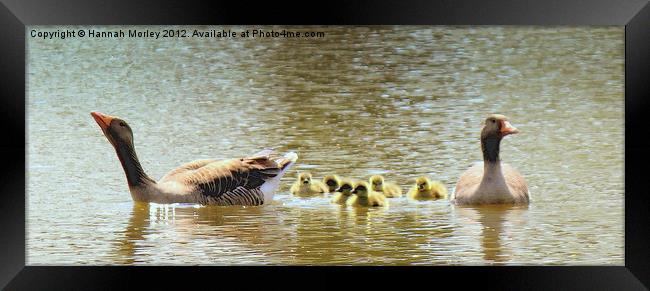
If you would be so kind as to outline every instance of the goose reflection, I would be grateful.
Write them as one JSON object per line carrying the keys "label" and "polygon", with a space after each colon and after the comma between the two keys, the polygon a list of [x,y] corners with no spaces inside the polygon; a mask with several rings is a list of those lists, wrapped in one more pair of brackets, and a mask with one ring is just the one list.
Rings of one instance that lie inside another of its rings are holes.
{"label": "goose reflection", "polygon": [[[409,208],[407,200],[397,198],[394,209],[386,208],[348,208],[338,214],[341,221],[345,220],[342,238],[345,243],[332,246],[332,261],[346,264],[379,265],[411,265],[416,264],[433,265],[441,263],[450,246],[448,242],[453,232],[453,227],[448,218],[448,212],[443,204],[424,203],[415,209],[404,210],[405,206]],[[431,207],[440,208],[439,211],[431,211]]]}
{"label": "goose reflection", "polygon": [[528,205],[517,206],[509,205],[485,205],[481,206],[456,206],[454,211],[460,216],[480,223],[481,229],[480,237],[483,259],[486,263],[498,265],[501,265],[511,261],[510,250],[503,244],[507,245],[508,236],[518,232],[511,231],[512,224],[518,225],[523,223],[522,215],[526,213]]}
{"label": "goose reflection", "polygon": [[[288,207],[284,205],[271,205],[267,207],[230,207],[134,203],[122,238],[117,242],[114,255],[123,264],[149,263],[158,260],[160,255],[171,249],[175,253],[179,244],[188,244],[192,247],[179,248],[178,256],[189,257],[190,261],[199,260],[199,264],[376,264],[386,265],[454,263],[447,260],[445,254],[450,251],[450,241],[459,231],[474,230],[466,221],[474,221],[479,227],[480,238],[473,232],[468,232],[480,245],[480,254],[485,263],[498,265],[512,262],[512,247],[509,238],[518,233],[514,228],[519,228],[526,220],[523,216],[529,206],[464,206],[451,207],[457,217],[464,218],[460,225],[452,222],[444,203],[419,204],[407,211],[371,208],[350,208],[330,205],[328,200],[322,199],[323,207]],[[404,205],[396,204],[406,208],[407,201],[402,201]],[[439,208],[431,213],[430,207]],[[193,249],[189,253],[183,249]]]}
{"label": "goose reflection", "polygon": [[136,258],[135,254],[137,250],[137,243],[144,240],[144,234],[149,225],[149,219],[150,207],[149,203],[138,202],[134,202],[132,208],[127,226],[125,230],[123,239],[118,241],[116,250],[117,254],[115,257],[120,259],[122,264],[132,264],[136,262]]}
{"label": "goose reflection", "polygon": [[[278,253],[283,251],[282,244],[293,240],[293,234],[285,228],[274,206],[263,207],[221,206],[202,206],[191,204],[180,204],[164,205],[151,203],[134,203],[123,236],[115,245],[115,257],[120,259],[121,264],[133,264],[151,262],[150,258],[156,256],[159,247],[163,248],[162,244],[168,239],[170,244],[195,244],[206,248],[199,250],[207,257],[198,264],[223,263],[227,264],[248,263],[241,260],[236,260],[236,252],[258,254],[262,257],[269,253]],[[169,233],[169,224],[173,228],[173,234]],[[151,239],[150,234],[155,234],[156,239]],[[175,247],[168,245],[164,249]],[[164,238],[157,236],[164,234]],[[197,254],[184,254],[188,256]]]}

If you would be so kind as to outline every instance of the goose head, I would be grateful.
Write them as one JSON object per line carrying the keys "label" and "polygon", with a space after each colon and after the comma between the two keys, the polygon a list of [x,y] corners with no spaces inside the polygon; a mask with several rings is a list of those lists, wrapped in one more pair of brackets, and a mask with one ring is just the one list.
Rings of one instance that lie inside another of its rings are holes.
{"label": "goose head", "polygon": [[362,181],[360,183],[359,181],[352,192],[353,193],[359,197],[368,197],[370,186],[368,183],[369,182]]}
{"label": "goose head", "polygon": [[311,184],[312,175],[309,172],[299,173],[298,179],[301,185],[307,185]]}
{"label": "goose head", "polygon": [[[113,146],[125,172],[130,187],[132,186],[156,184],[154,180],[147,176],[139,162],[135,150],[133,140],[133,132],[129,125],[123,119],[98,112],[91,112],[91,115],[95,120],[108,140]],[[134,200],[141,199],[134,197]]]}
{"label": "goose head", "polygon": [[323,178],[323,182],[327,187],[329,191],[330,192],[334,192],[339,186],[340,181],[338,177],[335,175],[328,175]]}
{"label": "goose head", "polygon": [[421,176],[423,177],[418,177],[415,182],[416,184],[417,189],[422,192],[425,191],[430,191],[432,186],[430,181],[427,177]]}
{"label": "goose head", "polygon": [[94,111],[90,113],[100,127],[106,137],[113,146],[117,148],[117,146],[122,144],[129,145],[133,145],[133,133],[130,127],[127,122],[117,117],[112,116],[98,112]]}
{"label": "goose head", "polygon": [[373,175],[369,180],[373,191],[381,191],[383,190],[383,186],[384,180],[383,176],[379,175]]}
{"label": "goose head", "polygon": [[340,185],[340,186],[337,191],[342,193],[347,196],[353,195],[352,194],[353,188],[354,188],[352,183],[351,181],[343,180]]}
{"label": "goose head", "polygon": [[483,127],[481,133],[481,138],[498,137],[499,139],[511,134],[519,133],[519,130],[510,124],[507,117],[503,115],[499,114],[492,114],[486,119]]}
{"label": "goose head", "polygon": [[490,162],[495,162],[499,160],[499,148],[502,138],[508,135],[520,133],[518,129],[511,125],[506,116],[499,114],[492,114],[486,118],[484,125],[481,131],[481,144],[484,157],[484,160]]}

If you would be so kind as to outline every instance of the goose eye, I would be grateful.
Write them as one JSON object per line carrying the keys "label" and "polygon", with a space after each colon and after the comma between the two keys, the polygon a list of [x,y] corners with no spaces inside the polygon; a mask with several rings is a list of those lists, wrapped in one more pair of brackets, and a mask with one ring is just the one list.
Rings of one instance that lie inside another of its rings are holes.
{"label": "goose eye", "polygon": [[119,124],[119,125],[123,127],[127,125],[125,123],[121,121]]}
{"label": "goose eye", "polygon": [[492,123],[496,123],[496,120],[493,119],[492,121],[491,119]]}

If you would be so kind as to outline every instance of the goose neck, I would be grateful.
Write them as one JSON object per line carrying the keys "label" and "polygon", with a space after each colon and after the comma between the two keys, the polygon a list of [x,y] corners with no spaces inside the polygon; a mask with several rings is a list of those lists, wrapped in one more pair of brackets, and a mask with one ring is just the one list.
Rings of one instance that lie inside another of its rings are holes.
{"label": "goose neck", "polygon": [[500,151],[500,147],[501,137],[497,136],[488,136],[481,139],[481,146],[483,157],[484,162],[498,164],[500,161],[499,155]]}
{"label": "goose neck", "polygon": [[155,181],[148,176],[143,169],[139,161],[134,148],[132,144],[123,143],[119,143],[116,147],[116,152],[126,175],[128,184],[130,187],[147,185],[151,184],[155,184]]}

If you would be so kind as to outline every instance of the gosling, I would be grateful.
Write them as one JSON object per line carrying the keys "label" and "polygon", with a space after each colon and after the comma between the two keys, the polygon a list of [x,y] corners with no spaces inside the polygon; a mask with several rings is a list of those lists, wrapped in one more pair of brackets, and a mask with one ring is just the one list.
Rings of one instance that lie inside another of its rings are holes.
{"label": "gosling", "polygon": [[415,184],[410,190],[407,195],[410,199],[417,200],[424,200],[447,199],[447,190],[445,186],[441,182],[437,181],[430,181],[426,176],[422,176],[417,178]]}
{"label": "gosling", "polygon": [[395,198],[402,197],[402,189],[397,185],[393,183],[385,182],[383,176],[379,175],[374,175],[370,178],[370,182],[373,191],[381,193],[388,198]]}
{"label": "gosling", "polygon": [[323,182],[325,185],[328,191],[326,192],[331,193],[336,192],[336,191],[340,186],[340,180],[338,176],[334,175],[328,175],[323,178]]}
{"label": "gosling", "polygon": [[312,181],[312,176],[310,172],[299,173],[298,180],[291,186],[290,192],[294,195],[299,196],[303,196],[321,194],[326,192],[327,188],[324,184],[319,181]]}
{"label": "gosling", "polygon": [[347,201],[352,197],[353,185],[352,181],[346,180],[345,179],[340,181],[340,186],[332,197],[331,202],[332,203],[337,204],[346,205]]}
{"label": "gosling", "polygon": [[352,193],[356,194],[353,197],[347,200],[347,205],[354,207],[379,207],[388,206],[388,201],[384,195],[380,193],[373,191],[368,183],[364,181],[357,183]]}

